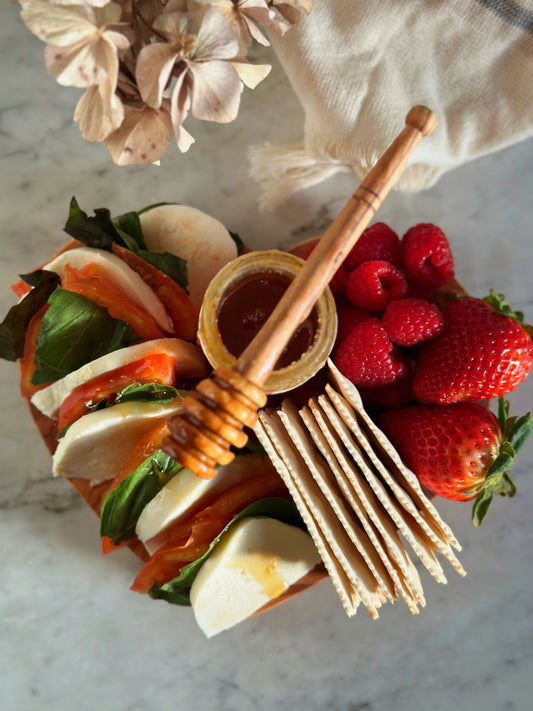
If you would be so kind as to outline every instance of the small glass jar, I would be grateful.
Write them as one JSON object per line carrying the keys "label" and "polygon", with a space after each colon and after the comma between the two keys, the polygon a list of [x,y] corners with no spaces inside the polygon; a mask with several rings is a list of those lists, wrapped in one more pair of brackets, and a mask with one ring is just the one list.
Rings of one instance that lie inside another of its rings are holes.
{"label": "small glass jar", "polygon": [[[209,285],[204,297],[200,313],[198,337],[205,354],[213,369],[222,365],[233,367],[237,359],[228,349],[224,343],[220,332],[218,318],[221,306],[243,284],[257,277],[283,277],[288,282],[294,278],[305,262],[294,255],[276,250],[250,252],[243,255],[227,264],[214,278]],[[314,337],[308,349],[295,360],[286,366],[275,369],[263,384],[264,391],[270,394],[285,392],[295,388],[309,380],[325,363],[334,345],[337,329],[337,316],[334,298],[328,286],[323,292],[313,308]]]}

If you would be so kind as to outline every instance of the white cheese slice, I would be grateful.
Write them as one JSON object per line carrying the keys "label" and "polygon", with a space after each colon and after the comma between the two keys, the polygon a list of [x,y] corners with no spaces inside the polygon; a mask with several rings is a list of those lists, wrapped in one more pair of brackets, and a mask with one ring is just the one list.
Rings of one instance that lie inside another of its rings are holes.
{"label": "white cheese slice", "polygon": [[166,527],[181,520],[194,508],[200,507],[202,500],[210,501],[227,489],[240,482],[257,476],[267,468],[272,469],[270,462],[267,458],[259,454],[245,454],[236,456],[234,460],[229,464],[219,468],[215,477],[209,480],[201,479],[186,468],[173,477],[145,507],[139,516],[136,527],[136,534],[150,554],[154,554],[158,547],[158,543],[151,540]]}
{"label": "white cheese slice", "polygon": [[54,272],[61,276],[68,263],[74,268],[79,269],[89,264],[97,264],[100,273],[120,288],[122,292],[151,315],[159,326],[167,333],[174,333],[172,322],[161,301],[143,279],[121,259],[113,253],[102,250],[90,248],[76,248],[62,253],[45,265],[43,269]]}
{"label": "white cheese slice", "polygon": [[200,569],[191,587],[190,598],[196,621],[208,638],[249,617],[267,603],[281,594],[320,562],[320,558],[311,537],[301,529],[267,517],[253,517],[243,519],[231,528]]}
{"label": "white cheese slice", "polygon": [[166,404],[160,404],[141,402],[127,402],[118,404],[106,409],[91,412],[74,422],[61,439],[53,456],[53,476],[77,477],[89,479],[96,483],[113,478],[130,455],[133,448],[142,435],[149,429],[173,416],[181,406],[179,401]]}
{"label": "white cheese slice", "polygon": [[164,353],[176,357],[176,370],[183,377],[204,377],[206,373],[205,360],[199,346],[174,338],[166,338],[148,341],[117,350],[91,361],[57,381],[37,392],[31,398],[32,403],[42,412],[49,417],[54,417],[65,399],[79,386],[98,376],[142,359],[155,353]]}
{"label": "white cheese slice", "polygon": [[186,260],[188,264],[189,287],[189,295],[194,304],[200,308],[207,286],[218,271],[229,262],[237,257],[236,245],[230,234],[223,224],[209,215],[195,208],[184,205],[161,205],[141,214],[140,220],[147,249],[156,252],[170,252]]}

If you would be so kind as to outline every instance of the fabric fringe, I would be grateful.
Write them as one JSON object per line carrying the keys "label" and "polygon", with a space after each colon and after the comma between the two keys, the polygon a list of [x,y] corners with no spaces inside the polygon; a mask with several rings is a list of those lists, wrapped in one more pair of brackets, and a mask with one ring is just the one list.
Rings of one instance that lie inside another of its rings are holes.
{"label": "fabric fringe", "polygon": [[313,157],[306,149],[303,143],[294,144],[254,146],[249,148],[250,171],[253,178],[259,183],[262,192],[259,201],[259,209],[263,212],[270,211],[287,200],[294,192],[310,187],[325,180],[340,171],[348,172],[352,170],[349,164],[334,161],[326,158],[322,159]]}
{"label": "fabric fringe", "polygon": [[[321,182],[340,172],[354,172],[360,180],[369,172],[369,166],[357,163],[351,164],[325,157],[317,158],[310,154],[303,143],[292,144],[253,146],[249,148],[250,171],[252,178],[257,181],[261,189],[258,208],[263,212],[271,211],[283,203],[296,192],[308,188]],[[415,192],[432,187],[445,170],[442,168],[419,163],[407,166],[395,185],[395,189],[402,192]]]}

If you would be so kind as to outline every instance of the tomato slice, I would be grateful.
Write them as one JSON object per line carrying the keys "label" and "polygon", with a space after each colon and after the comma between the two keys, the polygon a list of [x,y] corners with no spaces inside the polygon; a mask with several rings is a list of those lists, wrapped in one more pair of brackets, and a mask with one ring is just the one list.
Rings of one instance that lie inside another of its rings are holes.
{"label": "tomato slice", "polygon": [[162,302],[173,323],[175,336],[190,341],[195,341],[198,325],[199,312],[185,291],[172,279],[166,274],[147,262],[135,253],[114,243],[113,252],[123,260],[131,268],[138,273],[145,283],[151,287]]}
{"label": "tomato slice", "polygon": [[59,410],[58,421],[58,431],[61,432],[65,426],[75,421],[88,412],[87,402],[91,401],[95,403],[109,398],[128,385],[135,383],[148,383],[153,382],[173,386],[175,382],[175,357],[165,353],[154,353],[139,360],[99,375],[74,389],[64,400]]}
{"label": "tomato slice", "polygon": [[62,275],[61,286],[65,289],[77,293],[90,299],[98,305],[106,308],[112,317],[124,321],[130,325],[135,333],[142,339],[152,339],[161,338],[165,335],[161,330],[154,319],[148,312],[126,295],[120,288],[111,283],[97,270],[97,266],[93,264],[88,264],[80,269],[74,268],[67,264]]}
{"label": "tomato slice", "polygon": [[32,385],[31,380],[36,369],[36,365],[34,360],[38,336],[44,315],[50,305],[46,303],[34,315],[29,322],[25,336],[23,355],[20,361],[20,386],[22,398],[30,398],[35,392],[47,386],[46,384],[38,385]]}
{"label": "tomato slice", "polygon": [[179,522],[167,530],[161,532],[154,540],[161,539],[162,545],[140,570],[131,587],[136,592],[147,593],[156,581],[160,584],[168,582],[178,575],[183,566],[195,560],[205,553],[213,540],[234,517],[248,505],[264,497],[275,496],[290,498],[287,490],[276,472],[272,469],[263,475],[239,483],[224,492],[209,505],[186,520]]}
{"label": "tomato slice", "polygon": [[19,281],[11,285],[11,290],[18,296],[16,297],[22,298],[29,293],[32,289],[32,287],[21,279]]}

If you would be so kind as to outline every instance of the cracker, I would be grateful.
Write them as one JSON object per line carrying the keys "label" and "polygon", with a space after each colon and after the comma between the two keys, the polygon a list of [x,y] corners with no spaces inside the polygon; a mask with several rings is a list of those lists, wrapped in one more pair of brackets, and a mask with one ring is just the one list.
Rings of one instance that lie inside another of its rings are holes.
{"label": "cracker", "polygon": [[279,440],[266,413],[261,412],[254,431],[267,453],[278,473],[285,483],[315,544],[335,589],[348,616],[354,615],[360,602],[360,598],[345,573],[335,560],[331,547],[319,530],[313,514],[307,507],[291,477],[290,470],[274,444],[279,445]]}
{"label": "cracker", "polygon": [[[465,576],[466,572],[453,552],[446,537],[442,534],[439,536],[418,509],[409,494],[389,472],[380,457],[381,452],[379,448],[375,449],[369,441],[359,424],[355,411],[347,400],[333,389],[330,385],[326,385],[326,391],[337,412],[349,429],[371,462],[376,472],[390,489],[398,503],[411,515],[426,536],[419,537],[421,541],[427,537],[431,543],[451,564],[459,575]],[[423,495],[420,489],[420,496]]]}
{"label": "cracker", "polygon": [[[313,488],[309,487],[310,498],[325,498],[332,511],[332,519],[325,521],[325,525],[332,527],[339,521],[368,568],[376,583],[380,592],[375,594],[378,601],[383,602],[385,595],[392,603],[397,599],[393,582],[386,568],[367,535],[352,511],[343,498],[335,479],[327,464],[315,447],[312,438],[305,428],[295,405],[286,399],[277,413],[293,443],[302,457],[307,468],[312,475],[319,490],[313,496]],[[306,483],[305,476],[300,475],[304,487]],[[362,602],[366,605],[364,597]]]}
{"label": "cracker", "polygon": [[357,389],[336,367],[331,360],[328,360],[330,374],[335,384],[352,407],[361,418],[360,423],[372,445],[377,441],[379,447],[384,456],[384,463],[395,476],[399,483],[409,490],[420,508],[425,512],[427,520],[437,534],[440,533],[451,546],[460,551],[461,547],[450,527],[443,521],[436,508],[424,493],[416,475],[404,465],[397,451],[390,441],[367,414]]}
{"label": "cracker", "polygon": [[389,572],[397,591],[404,600],[413,614],[418,612],[417,604],[425,605],[421,582],[417,571],[400,541],[395,527],[387,515],[383,516],[381,506],[363,478],[359,476],[352,459],[344,455],[342,444],[337,439],[315,401],[309,400],[309,408],[303,408],[300,413],[317,447],[327,461],[346,499],[364,528],[375,549]]}
{"label": "cracker", "polygon": [[342,444],[326,419],[316,400],[310,399],[308,408],[303,408],[300,412],[318,448],[329,464],[345,497],[358,517],[387,568],[400,594],[413,614],[418,613],[417,602],[424,607],[425,601],[419,575],[400,540],[395,527],[387,514],[383,515],[382,508],[363,477],[359,475],[354,460],[345,454]]}
{"label": "cracker", "polygon": [[360,442],[356,441],[347,426],[338,414],[333,405],[325,395],[320,395],[318,399],[320,406],[325,413],[332,426],[339,435],[346,449],[357,464],[363,470],[364,475],[375,494],[401,534],[410,545],[421,561],[435,579],[439,582],[446,583],[446,578],[442,569],[431,548],[421,544],[419,537],[415,536],[407,524],[401,509],[390,495],[379,478],[368,464],[360,448]]}

